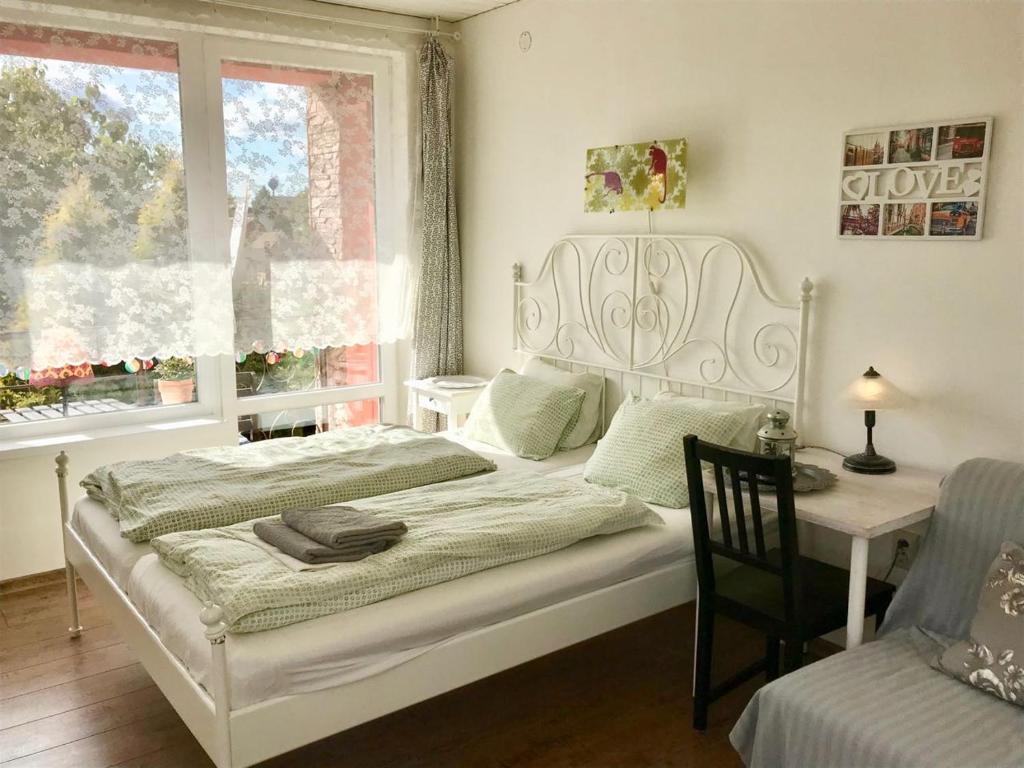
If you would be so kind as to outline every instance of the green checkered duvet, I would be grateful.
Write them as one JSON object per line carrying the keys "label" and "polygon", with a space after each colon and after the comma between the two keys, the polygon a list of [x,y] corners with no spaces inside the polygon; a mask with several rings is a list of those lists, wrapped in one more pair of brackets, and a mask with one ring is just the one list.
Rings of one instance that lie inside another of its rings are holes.
{"label": "green checkered duvet", "polygon": [[402,427],[377,425],[329,432],[304,438],[275,439],[249,445],[190,450],[156,460],[122,462],[101,467],[80,482],[89,496],[102,502],[119,522],[122,536],[134,542],[144,542],[162,534],[218,527],[277,514],[289,508],[318,506],[383,494],[496,469],[493,463],[448,440]]}
{"label": "green checkered duvet", "polygon": [[344,563],[319,571],[294,572],[264,550],[236,536],[252,529],[253,521],[218,529],[175,533],[153,539],[151,543],[165,565],[184,579],[188,587],[202,600],[211,600],[223,608],[231,632],[261,631],[355,608],[504,564],[553,552],[587,538],[663,522],[658,516],[632,495],[572,481],[541,477],[531,472],[503,471],[360,500],[357,508],[386,520],[404,520],[410,531],[393,548],[355,563]]}

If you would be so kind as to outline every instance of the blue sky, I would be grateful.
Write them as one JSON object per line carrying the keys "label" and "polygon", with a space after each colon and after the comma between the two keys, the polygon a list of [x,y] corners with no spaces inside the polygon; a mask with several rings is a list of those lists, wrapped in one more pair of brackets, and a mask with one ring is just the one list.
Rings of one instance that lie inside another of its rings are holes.
{"label": "blue sky", "polygon": [[277,177],[280,183],[278,194],[295,194],[308,186],[306,116],[306,91],[304,87],[228,79],[223,79],[225,137],[227,156],[229,190],[236,196],[248,178],[255,187],[265,184],[271,177]]}

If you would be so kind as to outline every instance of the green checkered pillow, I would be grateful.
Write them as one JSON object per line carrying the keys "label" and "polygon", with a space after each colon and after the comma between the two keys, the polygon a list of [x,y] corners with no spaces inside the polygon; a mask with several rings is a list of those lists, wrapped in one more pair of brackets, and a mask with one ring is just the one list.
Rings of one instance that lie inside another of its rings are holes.
{"label": "green checkered pillow", "polygon": [[553,454],[563,436],[571,431],[576,424],[585,395],[583,390],[551,384],[504,369],[491,381],[474,404],[464,429],[464,434],[469,438],[501,448],[523,458],[544,460]]}
{"label": "green checkered pillow", "polygon": [[683,437],[688,434],[695,434],[702,440],[721,445],[728,445],[744,427],[744,414],[698,408],[689,403],[672,400],[643,400],[630,393],[619,407],[604,438],[599,441],[593,454],[584,469],[584,478],[591,483],[632,493],[644,501],[672,508],[683,508],[689,504],[683,448]]}
{"label": "green checkered pillow", "polygon": [[570,450],[595,442],[600,435],[600,418],[603,405],[603,393],[605,381],[603,377],[589,372],[577,373],[561,369],[538,358],[529,358],[519,373],[523,375],[560,386],[582,389],[586,395],[580,410],[579,417],[573,428],[565,433],[558,447],[559,450]]}
{"label": "green checkered pillow", "polygon": [[758,446],[757,433],[764,420],[764,416],[769,409],[766,405],[758,403],[750,403],[738,401],[727,401],[684,396],[667,390],[658,393],[654,399],[658,401],[670,401],[689,404],[699,410],[729,413],[739,413],[743,419],[742,427],[728,444],[727,447],[748,451],[756,451]]}

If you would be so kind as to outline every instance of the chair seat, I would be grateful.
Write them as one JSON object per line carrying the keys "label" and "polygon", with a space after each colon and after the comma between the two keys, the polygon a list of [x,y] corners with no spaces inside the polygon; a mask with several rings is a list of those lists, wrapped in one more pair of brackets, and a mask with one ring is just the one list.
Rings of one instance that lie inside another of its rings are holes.
{"label": "chair seat", "polygon": [[[716,579],[716,596],[723,611],[735,614],[735,618],[745,621],[754,620],[769,632],[774,626],[779,636],[786,636],[785,604],[781,577],[751,566],[741,565]],[[799,560],[803,592],[801,600],[803,615],[802,639],[810,639],[845,626],[849,585],[849,571],[811,558],[801,556]],[[868,577],[866,589],[865,615],[873,615],[887,606],[895,589],[893,585]],[[781,567],[782,551],[774,548],[766,553],[770,562]]]}

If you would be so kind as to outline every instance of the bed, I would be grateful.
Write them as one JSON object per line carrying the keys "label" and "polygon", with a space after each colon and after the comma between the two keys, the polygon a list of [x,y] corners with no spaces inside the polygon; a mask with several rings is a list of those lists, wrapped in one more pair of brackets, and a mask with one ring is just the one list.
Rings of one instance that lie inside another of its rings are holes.
{"label": "bed", "polygon": [[[592,538],[556,553],[502,566],[363,607],[271,631],[239,634],[232,639],[231,689],[234,706],[245,707],[278,696],[307,693],[369,677],[399,665],[442,644],[503,621],[676,564],[693,554],[687,510],[653,507],[665,522],[665,526],[649,526],[613,536]],[[205,687],[210,683],[210,648],[195,620],[203,605],[175,574],[162,566],[149,544],[134,544],[121,537],[116,520],[96,501],[85,499],[76,504],[71,526],[175,657],[182,661],[193,679]],[[567,477],[578,477],[583,465],[558,472]]]}
{"label": "bed", "polygon": [[[67,494],[68,456],[57,459],[73,635],[79,631],[73,573],[80,574],[174,707],[219,768],[249,765],[695,598],[696,588],[688,510],[653,507],[665,524],[587,539],[562,550],[483,571],[358,608],[264,632],[229,634],[220,607],[199,602],[181,579],[162,565],[150,546],[121,539],[117,523],[99,502],[82,498],[70,513]],[[799,423],[811,286],[805,279],[798,302],[786,303],[770,298],[747,252],[719,236],[567,236],[552,247],[532,282],[524,282],[518,264],[514,271],[514,348],[571,369],[598,372],[607,378],[604,411],[609,415],[626,392],[668,389],[710,398],[754,400],[791,409]],[[492,460],[500,472],[520,469],[581,482],[582,467],[594,446],[561,452],[540,463],[519,459],[452,433],[449,437]]]}

